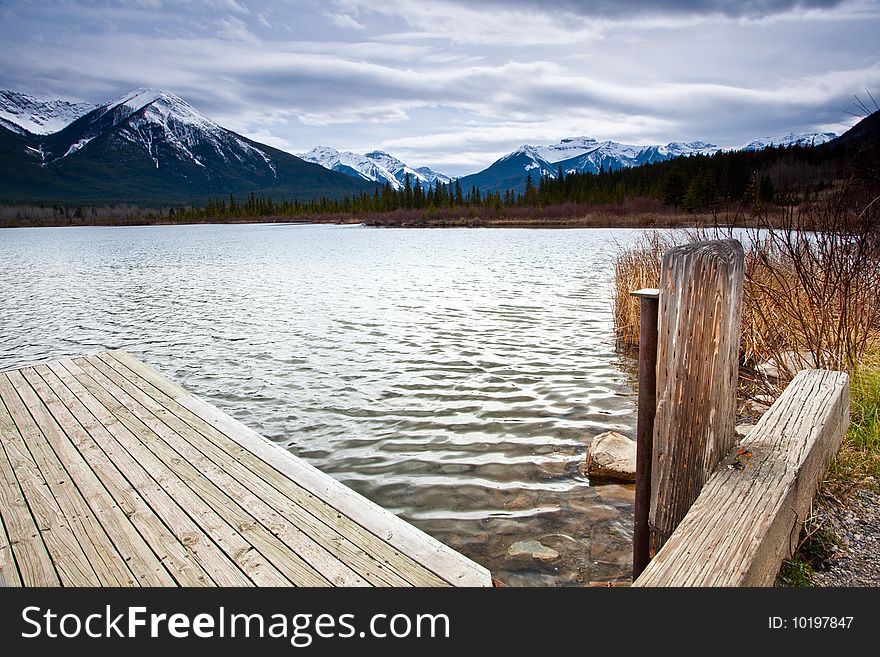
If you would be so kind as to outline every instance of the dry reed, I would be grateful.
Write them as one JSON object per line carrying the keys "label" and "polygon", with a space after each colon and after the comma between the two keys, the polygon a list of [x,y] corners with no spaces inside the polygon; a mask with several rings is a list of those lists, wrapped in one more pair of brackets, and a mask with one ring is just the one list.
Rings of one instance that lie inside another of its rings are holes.
{"label": "dry reed", "polygon": [[[746,252],[741,344],[741,360],[747,367],[770,361],[784,381],[805,366],[854,372],[863,357],[869,342],[880,333],[880,222],[878,197],[845,188],[840,194],[819,204],[786,209],[781,222],[775,216],[774,224],[748,230],[741,236]],[[638,345],[638,303],[628,292],[643,287],[658,287],[662,254],[677,244],[720,236],[721,230],[699,230],[644,234],[636,245],[618,256],[615,267],[615,327],[619,347],[630,348]]]}

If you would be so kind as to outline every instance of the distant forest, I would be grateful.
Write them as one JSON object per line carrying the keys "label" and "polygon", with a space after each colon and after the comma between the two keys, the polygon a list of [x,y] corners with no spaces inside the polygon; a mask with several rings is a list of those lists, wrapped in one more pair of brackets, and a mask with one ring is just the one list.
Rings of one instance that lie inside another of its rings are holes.
{"label": "distant forest", "polygon": [[425,188],[407,178],[403,189],[395,190],[388,183],[372,192],[338,198],[325,197],[302,201],[251,194],[246,197],[208,198],[203,205],[149,209],[132,207],[100,208],[69,206],[8,206],[0,209],[0,225],[74,225],[79,224],[232,222],[270,220],[291,221],[360,221],[376,225],[450,225],[454,218],[469,219],[464,225],[501,223],[499,217],[516,217],[518,222],[541,225],[542,219],[551,222],[592,212],[598,207],[617,215],[644,212],[654,213],[730,215],[732,208],[750,213],[773,207],[793,205],[820,198],[849,179],[879,187],[880,177],[880,113],[873,114],[840,139],[815,147],[772,147],[757,151],[733,151],[683,157],[657,163],[590,174],[557,172],[557,177],[527,178],[525,191],[483,194],[476,186],[464,190],[457,180],[447,184],[439,182]]}
{"label": "distant forest", "polygon": [[566,173],[559,169],[555,178],[543,177],[535,180],[528,174],[524,193],[483,193],[475,186],[463,190],[457,180],[447,184],[439,182],[424,189],[418,182],[411,184],[408,176],[402,189],[394,190],[387,182],[381,190],[340,199],[322,198],[304,202],[251,195],[244,199],[209,199],[201,208],[183,208],[176,211],[182,219],[291,216],[333,213],[347,214],[386,213],[401,210],[422,210],[428,212],[448,208],[480,208],[501,213],[508,208],[546,208],[556,206],[598,206],[623,205],[636,199],[650,199],[692,213],[711,211],[733,204],[792,204],[832,187],[846,172],[849,164],[835,148],[791,146],[769,148],[758,151],[735,151],[683,157],[657,163],[596,173]]}

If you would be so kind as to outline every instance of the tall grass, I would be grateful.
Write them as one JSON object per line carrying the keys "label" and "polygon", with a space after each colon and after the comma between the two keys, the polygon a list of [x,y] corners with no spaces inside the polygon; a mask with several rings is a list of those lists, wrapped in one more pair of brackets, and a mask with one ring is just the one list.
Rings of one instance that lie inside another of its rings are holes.
{"label": "tall grass", "polygon": [[826,477],[827,481],[846,484],[863,482],[869,477],[873,477],[875,487],[880,485],[880,345],[873,345],[857,369],[851,375],[851,421],[844,443],[831,466]]}
{"label": "tall grass", "polygon": [[674,244],[674,238],[667,234],[651,231],[642,235],[636,246],[619,254],[615,262],[615,272],[614,320],[616,341],[619,349],[637,348],[639,339],[639,300],[631,296],[630,292],[645,288],[655,288],[659,285],[661,260],[664,252]]}
{"label": "tall grass", "polygon": [[806,366],[855,372],[872,338],[880,328],[880,216],[877,198],[867,198],[863,190],[846,188],[825,201],[786,211],[782,225],[753,236],[746,272],[745,295],[750,329],[763,356],[772,356],[787,378]]}

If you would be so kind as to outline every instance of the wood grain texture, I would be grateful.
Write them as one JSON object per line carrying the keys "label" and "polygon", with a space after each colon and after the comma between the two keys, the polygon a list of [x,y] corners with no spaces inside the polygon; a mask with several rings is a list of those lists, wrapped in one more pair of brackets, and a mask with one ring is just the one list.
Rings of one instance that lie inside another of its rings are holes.
{"label": "wood grain texture", "polygon": [[[169,586],[174,584],[174,580],[145,540],[132,520],[134,491],[122,480],[110,478],[100,479],[96,474],[104,465],[101,452],[88,449],[87,434],[73,419],[66,408],[33,368],[20,370],[24,380],[19,393],[56,455],[92,510],[116,550],[112,557],[119,559],[141,586]],[[110,470],[118,475],[114,467]],[[24,386],[25,380],[30,386]]]}
{"label": "wood grain texture", "polygon": [[170,473],[164,481],[173,487],[175,499],[179,499],[213,541],[218,544],[245,574],[258,586],[286,586],[292,583],[251,541],[257,542],[259,531],[253,520],[240,510],[232,499],[205,478],[200,476],[196,470],[163,442],[160,436],[133,411],[138,406],[114,386],[100,377],[96,380],[92,373],[81,368],[82,358],[70,362],[62,361],[65,367],[131,432],[149,453],[146,459],[156,471]]}
{"label": "wood grain texture", "polygon": [[[0,465],[5,472],[5,480],[12,494],[11,505],[0,508],[8,530],[16,559],[25,586],[99,586],[101,582],[72,529],[70,521],[56,499],[45,475],[27,446],[22,431],[15,422],[15,415],[20,415],[20,402],[4,374],[0,374],[0,435],[5,457]],[[30,529],[24,515],[28,511],[40,537],[30,535]],[[22,495],[18,499],[11,482],[17,482]]]}
{"label": "wood grain texture", "polygon": [[[411,582],[398,574],[407,570],[403,557],[396,555],[394,569],[387,567],[388,561],[377,561],[377,557],[384,556],[381,549],[368,552],[359,546],[367,544],[357,535],[354,542],[338,531],[338,522],[324,522],[328,511],[298,486],[258,459],[239,460],[240,448],[235,444],[222,444],[224,437],[212,426],[200,419],[108,354],[88,359],[105,374],[117,376],[116,381],[129,391],[140,391],[139,400],[164,419],[189,445],[181,448],[197,450],[188,459],[207,463],[203,472],[215,472],[219,468],[227,486],[259,501],[254,511],[276,535],[285,537],[289,544],[310,563],[314,565],[336,586],[360,586],[368,582],[375,585],[407,586],[411,584],[443,584],[440,580],[428,582],[424,576]],[[414,563],[416,568],[424,573],[424,568]]]}
{"label": "wood grain texture", "polygon": [[8,586],[58,586],[60,581],[39,529],[28,505],[25,495],[19,484],[11,461],[7,456],[6,444],[12,444],[12,433],[17,431],[0,398],[0,518],[3,524],[6,547],[3,551],[3,576]]}
{"label": "wood grain texture", "polygon": [[[47,366],[39,366],[33,369],[43,383],[33,380],[32,384],[84,458],[114,497],[149,547],[172,576],[174,582],[163,582],[163,585],[175,584],[189,586],[199,586],[211,583],[210,577],[200,565],[193,551],[174,533],[175,521],[164,521],[160,506],[169,501],[157,499],[155,482],[148,478],[132,459],[122,457],[123,449],[113,442],[112,438],[59,378]],[[100,442],[91,434],[100,434]]]}
{"label": "wood grain texture", "polygon": [[742,245],[737,240],[719,240],[685,245],[671,249],[664,255],[661,267],[657,368],[657,410],[654,422],[650,520],[652,553],[656,553],[674,530],[698,495],[717,463],[733,443],[734,436],[744,258]]}
{"label": "wood grain texture", "polygon": [[298,487],[307,497],[302,503],[309,506],[310,511],[393,570],[417,586],[436,586],[444,582],[457,586],[491,586],[491,576],[488,570],[360,495],[206,402],[180,388],[125,352],[114,351],[106,353],[141,376],[176,404],[169,405],[180,418],[201,428],[202,433],[219,447],[260,472],[293,498],[302,500]]}
{"label": "wood grain texture", "polygon": [[94,377],[106,377],[104,385],[116,386],[118,399],[127,398],[131,403],[126,405],[163,440],[165,445],[162,449],[165,454],[174,454],[172,460],[182,456],[183,462],[175,465],[186,479],[193,479],[195,471],[214,485],[214,491],[222,491],[230,499],[218,507],[218,512],[223,513],[232,505],[240,507],[253,529],[256,545],[291,581],[312,585],[365,586],[367,582],[270,507],[263,498],[269,491],[266,485],[254,492],[229,473],[239,471],[244,479],[250,474],[227,453],[214,452],[215,462],[205,455],[204,439],[171,413],[159,405],[139,388],[121,376],[96,356],[78,361]]}
{"label": "wood grain texture", "polygon": [[0,577],[9,586],[131,585],[309,586],[491,586],[488,571],[283,450],[123,352],[109,352],[0,373]]}
{"label": "wood grain texture", "polygon": [[[65,368],[63,362],[54,362],[47,367],[71,392],[80,404],[70,404],[71,410],[87,423],[92,437],[110,457],[123,475],[136,485],[139,492],[148,500],[153,513],[161,519],[185,548],[188,553],[210,577],[207,581],[196,576],[196,581],[185,579],[177,580],[183,585],[253,586],[253,582],[245,575],[222,549],[199,525],[200,515],[188,503],[197,503],[190,492],[137,438],[123,423]],[[168,550],[174,549],[171,540],[161,543]],[[83,409],[94,417],[96,423],[90,423]]]}
{"label": "wood grain texture", "polygon": [[634,584],[638,586],[772,586],[784,558],[789,557],[796,546],[800,530],[825,469],[839,447],[849,425],[849,378],[845,373],[822,370],[806,370],[799,373],[739,445],[734,446],[712,475],[698,498],[672,535]]}

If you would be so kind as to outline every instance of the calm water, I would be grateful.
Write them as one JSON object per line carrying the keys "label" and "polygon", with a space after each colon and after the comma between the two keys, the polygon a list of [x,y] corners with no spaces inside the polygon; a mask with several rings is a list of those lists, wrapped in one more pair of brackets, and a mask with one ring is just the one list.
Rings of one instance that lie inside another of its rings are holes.
{"label": "calm water", "polygon": [[[250,225],[0,230],[0,370],[81,353],[122,347],[256,430],[486,566],[510,585],[564,585],[625,578],[630,574],[632,487],[590,484],[578,471],[591,437],[611,428],[633,436],[635,409],[631,364],[614,353],[611,332],[611,264],[614,253],[635,234],[625,230],[402,230],[339,226]],[[508,555],[508,547],[521,540],[538,540],[561,555],[551,561]]]}

